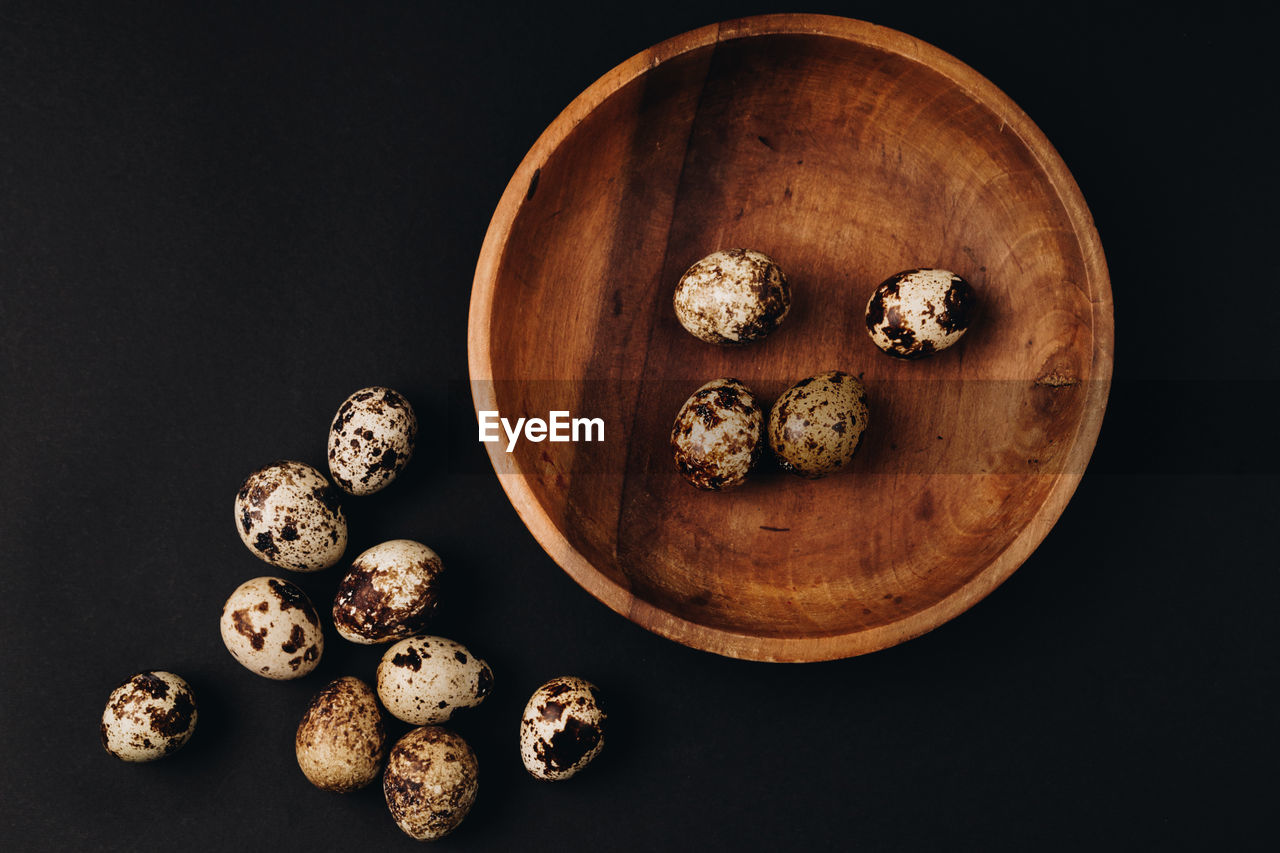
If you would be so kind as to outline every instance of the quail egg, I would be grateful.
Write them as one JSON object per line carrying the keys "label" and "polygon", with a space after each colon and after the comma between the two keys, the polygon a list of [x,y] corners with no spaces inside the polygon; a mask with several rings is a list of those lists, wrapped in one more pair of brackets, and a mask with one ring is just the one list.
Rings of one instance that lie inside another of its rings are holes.
{"label": "quail egg", "polygon": [[888,354],[905,359],[922,358],[954,345],[967,331],[975,296],[972,287],[958,275],[943,269],[915,269],[897,273],[880,284],[867,304],[865,319],[869,334],[877,347]]}
{"label": "quail egg", "polygon": [[522,761],[527,771],[537,779],[551,781],[568,779],[576,774],[595,758],[604,747],[604,729],[606,715],[601,706],[598,688],[581,678],[565,676],[552,679],[540,687],[529,700],[523,714],[520,733],[520,749]]}
{"label": "quail egg", "polygon": [[685,329],[700,340],[726,346],[742,345],[765,337],[782,323],[790,308],[790,289],[786,278],[774,260],[759,252],[740,248],[714,252],[691,266],[678,281],[673,301],[677,317]]}
{"label": "quail egg", "polygon": [[387,711],[397,718],[413,725],[435,724],[447,721],[455,711],[479,705],[489,693],[493,684],[493,674],[488,664],[459,643],[441,637],[419,636],[402,640],[391,646],[383,656],[377,670],[377,685],[378,695]]}
{"label": "quail egg", "polygon": [[236,495],[235,506],[236,527],[241,539],[252,552],[274,566],[301,572],[317,571],[333,565],[342,557],[347,541],[347,524],[339,503],[339,493],[318,470],[301,462],[281,461],[253,473],[244,482]]}
{"label": "quail egg", "polygon": [[389,388],[375,386],[362,389],[349,396],[338,409],[330,428],[328,443],[329,468],[334,481],[344,492],[359,496],[375,493],[391,483],[407,464],[414,450],[418,424],[414,410],[402,395]]}
{"label": "quail egg", "polygon": [[437,601],[443,565],[438,555],[428,547],[412,540],[392,540],[373,547],[359,555],[339,586],[333,608],[333,617],[336,629],[343,638],[355,643],[374,644],[401,639],[418,632],[433,614]]}
{"label": "quail egg", "polygon": [[373,688],[359,679],[347,676],[334,680],[312,699],[298,727],[295,738],[295,748],[298,764],[306,778],[319,789],[339,792],[349,792],[365,787],[378,776],[386,753],[386,734],[382,716]]}
{"label": "quail egg", "polygon": [[101,737],[104,748],[114,756],[128,762],[147,762],[163,757],[179,749],[191,738],[197,722],[197,709],[192,691],[186,681],[174,673],[163,671],[143,671],[132,676],[110,693],[101,724]]}
{"label": "quail egg", "polygon": [[767,431],[769,443],[782,468],[806,477],[816,478],[832,472],[847,464],[856,452],[868,423],[869,414],[865,389],[855,377],[839,371],[830,371],[803,379],[786,390],[773,405],[768,420]]}
{"label": "quail egg", "polygon": [[383,778],[384,795],[393,818],[401,830],[416,840],[427,841],[439,839],[456,829],[472,808],[478,790],[478,766],[474,753],[462,737],[443,728],[428,726],[415,729],[399,740],[391,751]]}
{"label": "quail egg", "polygon": [[223,642],[234,658],[252,672],[271,679],[286,680],[304,676],[316,667],[323,651],[323,635],[317,611],[303,591],[290,582],[275,577],[261,577],[244,582],[232,593],[223,607],[220,626]]}
{"label": "quail egg", "polygon": [[700,489],[716,491],[731,488],[745,481],[750,470],[759,459],[764,444],[762,438],[763,413],[751,391],[736,379],[723,378],[702,385],[684,404],[675,419],[670,440],[677,468],[684,478]]}

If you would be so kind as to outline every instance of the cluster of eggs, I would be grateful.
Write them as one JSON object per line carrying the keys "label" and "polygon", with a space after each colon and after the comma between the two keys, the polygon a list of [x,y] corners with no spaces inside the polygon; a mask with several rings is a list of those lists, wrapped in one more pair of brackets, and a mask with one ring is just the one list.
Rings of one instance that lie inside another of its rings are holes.
{"label": "cluster of eggs", "polygon": [[[688,482],[701,489],[718,491],[742,484],[759,461],[767,444],[782,469],[813,479],[838,470],[853,458],[869,422],[868,393],[858,378],[836,369],[807,377],[787,388],[766,414],[751,389],[735,378],[716,378],[697,389],[679,409],[669,438],[677,469]],[[781,324],[790,311],[791,295],[787,278],[772,258],[751,249],[720,250],[693,264],[678,281],[672,303],[682,327],[701,340],[725,346],[741,346],[764,337]],[[891,276],[877,287],[867,303],[864,320],[870,338],[881,351],[902,359],[918,359],[951,347],[967,330],[975,293],[962,277],[941,269],[912,269]]]}
{"label": "cluster of eggs", "polygon": [[[459,711],[480,705],[495,683],[491,666],[460,643],[423,632],[436,608],[444,566],[439,554],[420,542],[402,539],[380,543],[357,556],[339,583],[329,615],[340,638],[361,645],[389,644],[377,666],[375,687],[352,675],[334,679],[312,698],[295,732],[295,755],[303,775],[317,788],[338,792],[358,791],[382,775],[384,797],[397,826],[416,840],[432,840],[450,833],[467,816],[478,791],[478,766],[474,752],[461,736],[440,726]],[[235,497],[235,527],[246,547],[269,565],[295,572],[318,572],[338,563],[346,551],[348,531],[341,504],[344,495],[369,495],[389,485],[409,462],[416,441],[417,419],[407,400],[393,389],[372,386],[355,392],[339,407],[330,427],[328,446],[330,478],[303,462],[280,461],[247,476]],[[226,648],[237,662],[258,676],[279,681],[305,677],[319,666],[326,642],[320,614],[302,588],[281,577],[263,576],[240,583],[223,604],[219,628]],[[603,748],[605,716],[596,686],[576,677],[560,677],[545,683],[529,699],[520,726],[520,751],[529,774],[544,781],[570,778]],[[109,752],[125,761],[149,761],[177,750],[193,735],[196,719],[195,699],[187,682],[171,672],[149,671],[136,674],[112,692],[102,720],[102,742]],[[389,748],[383,710],[415,728]]]}

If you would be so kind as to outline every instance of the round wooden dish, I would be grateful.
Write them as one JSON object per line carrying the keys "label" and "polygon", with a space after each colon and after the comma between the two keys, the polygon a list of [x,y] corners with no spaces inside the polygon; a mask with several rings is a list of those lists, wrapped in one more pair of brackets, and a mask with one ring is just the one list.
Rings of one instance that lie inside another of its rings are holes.
{"label": "round wooden dish", "polygon": [[[813,661],[867,653],[924,633],[967,609],[1011,574],[1043,539],[1066,505],[1093,450],[1110,385],[1113,331],[1111,293],[1103,253],[1084,200],[1060,157],[1030,119],[989,81],[944,52],[896,31],[841,18],[789,14],[746,19],[696,30],[651,48],[616,67],[579,96],[546,130],[517,169],[494,214],[478,263],[470,307],[469,357],[475,406],[514,420],[561,410],[606,421],[604,442],[488,444],[489,454],[511,502],[542,547],[584,588],[620,614],[661,635],[715,653],[758,660]],[[747,382],[767,404],[796,379],[831,368],[863,375],[870,396],[871,426],[854,462],[843,472],[811,482],[766,467],[740,490],[699,493],[676,474],[668,444],[672,421],[684,398],[709,378],[732,376]],[[762,343],[731,351],[700,342],[680,328],[670,304],[674,285],[687,266],[715,249],[756,248],[776,259],[792,281],[794,307],[784,325]],[[952,349],[918,362],[897,361],[877,351],[864,330],[864,306],[876,285],[895,271],[916,267],[946,267],[970,280],[982,305],[968,336]]]}

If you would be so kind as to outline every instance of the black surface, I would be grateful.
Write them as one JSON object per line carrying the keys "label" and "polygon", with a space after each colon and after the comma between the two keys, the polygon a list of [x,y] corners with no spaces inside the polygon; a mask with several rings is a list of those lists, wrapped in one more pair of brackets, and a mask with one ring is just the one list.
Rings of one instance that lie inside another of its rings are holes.
{"label": "black surface", "polygon": [[[633,52],[703,23],[783,7],[689,2],[600,7],[588,18],[550,6],[514,10],[458,4],[150,4],[119,7],[2,2],[0,6],[0,476],[1,847],[17,849],[413,849],[392,823],[376,786],[345,798],[311,789],[293,763],[292,734],[307,700],[330,676],[372,673],[378,652],[331,640],[318,674],[293,684],[254,679],[224,652],[215,624],[223,598],[242,580],[269,572],[232,535],[231,496],[245,473],[280,456],[321,463],[328,420],[347,392],[373,382],[400,388],[417,407],[429,437],[401,481],[380,496],[348,501],[353,553],[387,537],[416,537],[436,547],[451,570],[449,597],[435,628],[487,656],[499,678],[490,700],[455,723],[482,761],[482,793],[471,817],[439,849],[929,849],[1236,848],[1271,837],[1277,671],[1274,426],[1258,416],[1277,393],[1273,141],[1258,125],[1272,106],[1268,19],[1231,12],[1150,15],[1110,4],[810,4],[910,32],[962,58],[1013,96],[1056,144],[1089,200],[1108,254],[1115,294],[1118,378],[1095,461],[1056,528],[1014,578],[967,614],[924,637],[862,659],[785,667],[725,660],[651,636],[594,601],[547,559],[512,511],[478,447],[447,426],[467,417],[465,323],[471,276],[488,219],[508,178],[534,138],[581,89]],[[524,699],[544,679],[564,672],[587,676],[607,691],[614,728],[605,756],[570,784],[540,785],[523,775],[513,740]],[[133,670],[156,667],[184,673],[201,700],[199,731],[186,749],[161,763],[127,767],[98,746],[98,720],[108,692]],[[300,581],[321,602],[337,582],[338,569]]]}

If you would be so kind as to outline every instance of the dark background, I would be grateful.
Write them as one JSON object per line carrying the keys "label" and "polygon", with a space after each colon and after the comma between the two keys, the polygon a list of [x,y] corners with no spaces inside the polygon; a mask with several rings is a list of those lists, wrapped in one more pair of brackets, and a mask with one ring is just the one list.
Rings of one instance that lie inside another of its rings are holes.
{"label": "dark background", "polygon": [[[455,722],[482,762],[482,791],[471,817],[438,849],[926,849],[1237,848],[1272,837],[1277,686],[1276,429],[1258,415],[1278,392],[1274,141],[1259,119],[1274,108],[1269,36],[1276,22],[1214,4],[1213,12],[1148,14],[1116,4],[812,3],[805,9],[859,17],[909,32],[960,57],[1012,95],[1058,147],[1089,201],[1109,257],[1117,320],[1116,383],[1094,462],[1057,526],[1021,570],[972,611],[920,639],[867,657],[820,665],[766,665],[726,660],[649,635],[590,598],[549,560],[518,521],[477,445],[449,425],[469,422],[465,333],[471,276],[488,220],[511,173],[539,133],[578,92],[633,52],[697,26],[785,5],[684,2],[597,6],[589,16],[558,7],[425,3],[0,4],[0,664],[0,843],[7,849],[412,849],[388,816],[378,786],[344,797],[311,789],[295,766],[291,736],[307,700],[327,679],[351,672],[370,680],[379,652],[331,640],[318,674],[291,684],[255,679],[226,654],[215,627],[222,600],[243,579],[271,572],[232,535],[231,496],[248,471],[280,456],[321,464],[328,420],[348,392],[370,383],[400,388],[418,408],[426,438],[404,477],[385,493],[348,503],[352,554],[387,537],[423,539],[451,568],[449,599],[434,627],[487,657],[499,678],[491,699]],[[523,775],[515,745],[518,714],[534,686],[562,672],[583,675],[607,690],[614,727],[606,754],[576,781],[544,786]],[[189,678],[201,703],[198,733],[181,753],[153,765],[125,766],[98,746],[98,718],[110,689],[138,668],[169,668]],[[298,581],[320,602],[332,595],[337,569]]]}

